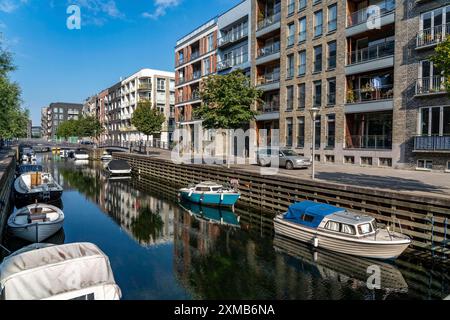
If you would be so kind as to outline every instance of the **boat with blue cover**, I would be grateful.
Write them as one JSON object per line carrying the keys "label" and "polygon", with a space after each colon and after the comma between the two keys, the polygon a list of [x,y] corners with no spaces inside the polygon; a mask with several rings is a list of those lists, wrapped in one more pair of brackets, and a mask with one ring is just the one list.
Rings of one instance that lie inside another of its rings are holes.
{"label": "boat with blue cover", "polygon": [[218,206],[233,206],[237,202],[241,195],[234,189],[230,187],[226,187],[218,183],[210,181],[206,181],[193,186],[187,188],[183,188],[179,190],[179,196],[183,199],[196,203],[205,205]]}
{"label": "boat with blue cover", "polygon": [[343,208],[307,200],[291,205],[286,213],[278,215],[274,218],[274,223],[275,233],[320,247],[326,249],[342,253],[369,258],[386,259],[395,259],[410,245],[411,239],[402,233],[390,231],[389,228],[382,228],[378,226],[375,219],[367,215],[362,215],[350,212]]}

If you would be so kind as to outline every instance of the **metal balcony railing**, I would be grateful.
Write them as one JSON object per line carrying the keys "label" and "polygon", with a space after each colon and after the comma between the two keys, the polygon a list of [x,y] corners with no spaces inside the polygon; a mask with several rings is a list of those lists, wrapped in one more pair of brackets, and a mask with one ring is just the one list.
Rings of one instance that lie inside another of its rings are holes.
{"label": "metal balcony railing", "polygon": [[152,84],[150,83],[141,83],[140,85],[139,83],[138,90],[152,90]]}
{"label": "metal balcony railing", "polygon": [[280,12],[279,12],[267,17],[258,22],[258,26],[257,30],[261,30],[262,29],[278,22],[281,20],[281,16]]}
{"label": "metal balcony railing", "polygon": [[257,80],[258,85],[262,85],[271,83],[276,82],[278,82],[280,79],[280,72],[278,71],[276,72],[267,73],[259,76],[258,77],[258,82]]}
{"label": "metal balcony railing", "polygon": [[416,81],[416,94],[418,95],[437,94],[446,93],[446,90],[444,82],[444,77],[439,75],[437,76],[436,76],[420,78]]}
{"label": "metal balcony railing", "polygon": [[379,15],[383,15],[395,9],[395,0],[386,0],[375,3],[370,6],[351,13],[347,18],[347,27],[349,27],[363,23],[367,22],[368,18],[373,18],[378,10],[377,11],[374,9],[376,5],[379,9]]}
{"label": "metal balcony railing", "polygon": [[278,41],[279,42],[275,42],[272,44],[259,49],[257,58],[265,57],[266,56],[280,52],[280,42]]}
{"label": "metal balcony railing", "polygon": [[192,52],[190,58],[189,62],[190,61],[197,59],[200,55],[200,52],[198,51],[194,52]]}
{"label": "metal balcony railing", "polygon": [[278,100],[273,100],[275,101],[268,101],[263,103],[258,107],[258,111],[264,113],[279,112],[280,108],[280,104]]}
{"label": "metal balcony railing", "polygon": [[395,41],[390,41],[385,43],[371,46],[361,49],[350,52],[347,57],[347,65],[350,65],[369,61],[374,60],[393,55],[395,50]]}
{"label": "metal balcony railing", "polygon": [[347,148],[364,149],[392,149],[392,135],[352,135],[346,138],[347,143],[346,146]]}
{"label": "metal balcony railing", "polygon": [[418,136],[414,137],[414,150],[431,151],[450,151],[450,136]]}
{"label": "metal balcony railing", "polygon": [[370,101],[385,100],[393,98],[393,84],[388,84],[390,85],[386,85],[375,87],[369,87],[369,86],[357,89],[352,89],[354,90],[348,89],[347,92],[347,100],[346,98],[347,103],[358,103]]}
{"label": "metal balcony railing", "polygon": [[450,36],[450,21],[449,23],[432,27],[433,28],[428,28],[421,31],[417,34],[416,48],[427,47],[425,46],[435,45],[445,40],[447,36]]}

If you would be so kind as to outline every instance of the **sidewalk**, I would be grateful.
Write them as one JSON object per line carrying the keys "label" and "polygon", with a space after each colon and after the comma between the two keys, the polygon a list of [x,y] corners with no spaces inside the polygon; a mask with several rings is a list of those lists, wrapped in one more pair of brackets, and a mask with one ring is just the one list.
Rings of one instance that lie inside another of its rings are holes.
{"label": "sidewalk", "polygon": [[[346,185],[409,193],[409,194],[426,195],[432,194],[450,198],[450,173],[442,173],[384,168],[364,167],[352,165],[316,163],[315,168],[316,172],[315,176],[317,181],[321,181]],[[288,170],[280,168],[277,176],[296,177],[304,179],[311,179],[311,169],[304,169]],[[170,150],[152,149],[149,153],[150,157],[158,158],[170,160]],[[232,169],[243,170],[251,172],[259,172],[261,167],[254,165],[231,165]]]}

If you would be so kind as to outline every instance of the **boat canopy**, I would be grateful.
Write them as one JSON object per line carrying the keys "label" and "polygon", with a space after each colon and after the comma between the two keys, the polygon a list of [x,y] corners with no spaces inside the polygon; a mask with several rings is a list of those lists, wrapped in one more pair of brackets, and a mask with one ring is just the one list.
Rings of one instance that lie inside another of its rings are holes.
{"label": "boat canopy", "polygon": [[345,209],[326,204],[322,204],[307,200],[301,202],[295,203],[289,207],[287,211],[284,216],[284,219],[291,220],[300,224],[305,225],[309,227],[317,228],[323,219],[324,217],[340,212],[345,212]]}
{"label": "boat canopy", "polygon": [[127,170],[131,169],[131,168],[127,161],[123,160],[113,160],[108,163],[109,170]]}
{"label": "boat canopy", "polygon": [[26,164],[28,165],[20,165],[19,168],[19,174],[21,174],[29,172],[39,172],[43,171],[43,167],[40,165],[30,165]]}
{"label": "boat canopy", "polygon": [[119,299],[121,294],[119,289],[115,282],[108,258],[98,247],[91,243],[74,243],[61,245],[35,244],[23,248],[7,257],[0,266],[0,299],[13,300],[27,300],[80,298],[84,296],[94,295],[95,300],[110,299]]}

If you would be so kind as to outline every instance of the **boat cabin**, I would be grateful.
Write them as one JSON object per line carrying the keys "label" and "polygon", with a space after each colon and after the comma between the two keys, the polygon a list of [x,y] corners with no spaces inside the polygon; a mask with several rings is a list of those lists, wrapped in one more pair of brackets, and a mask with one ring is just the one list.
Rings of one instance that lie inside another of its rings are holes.
{"label": "boat cabin", "polygon": [[287,212],[283,215],[283,219],[292,222],[314,229],[320,229],[329,232],[349,236],[362,237],[374,234],[377,229],[376,220],[372,217],[365,215],[360,215],[350,212],[345,209],[326,204],[322,204],[307,200],[305,201],[296,203],[290,206]]}
{"label": "boat cabin", "polygon": [[211,181],[207,181],[198,184],[194,187],[194,191],[197,192],[218,192],[224,189],[225,188],[221,185]]}

